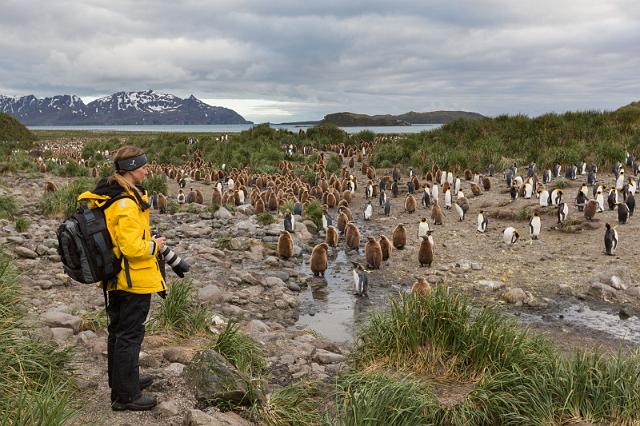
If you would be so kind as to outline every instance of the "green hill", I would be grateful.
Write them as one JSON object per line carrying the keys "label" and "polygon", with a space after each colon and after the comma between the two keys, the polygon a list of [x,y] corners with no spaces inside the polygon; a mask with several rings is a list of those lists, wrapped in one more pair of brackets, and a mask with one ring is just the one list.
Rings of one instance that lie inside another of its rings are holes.
{"label": "green hill", "polygon": [[533,118],[523,115],[509,116],[505,115],[477,120],[456,120],[432,131],[409,135],[401,142],[385,143],[377,145],[374,150],[373,165],[381,167],[389,167],[395,164],[411,164],[425,170],[429,169],[434,162],[443,168],[461,171],[467,168],[482,171],[492,162],[500,170],[514,162],[524,166],[530,161],[535,161],[539,169],[550,166],[555,160],[563,164],[577,164],[582,161],[593,161],[600,167],[608,167],[616,161],[624,161],[626,150],[640,158],[640,103],[636,102],[611,112],[588,111],[559,114],[552,113]]}
{"label": "green hill", "polygon": [[0,113],[0,142],[30,142],[35,140],[36,138],[24,125],[14,118],[4,113]]}
{"label": "green hill", "polygon": [[326,115],[320,124],[332,124],[343,127],[356,126],[401,126],[415,124],[445,124],[458,119],[481,119],[485,117],[480,114],[471,112],[457,111],[411,112],[400,115],[371,115],[346,112],[335,113]]}

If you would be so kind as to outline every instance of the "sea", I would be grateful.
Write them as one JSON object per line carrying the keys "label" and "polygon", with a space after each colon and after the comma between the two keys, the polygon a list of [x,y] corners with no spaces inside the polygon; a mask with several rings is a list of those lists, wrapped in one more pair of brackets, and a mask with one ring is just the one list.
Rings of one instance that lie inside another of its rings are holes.
{"label": "sea", "polygon": [[[146,133],[150,132],[173,133],[236,133],[247,130],[255,125],[111,125],[109,126],[27,126],[31,130],[77,131],[106,132],[142,132]],[[363,131],[370,131],[377,134],[398,134],[417,133],[432,130],[441,127],[443,124],[417,124],[409,126],[369,126],[347,127],[339,127],[349,134],[354,134]],[[305,130],[311,127],[310,125],[301,125],[271,124],[269,125],[274,128],[288,130],[297,133],[300,129]]]}

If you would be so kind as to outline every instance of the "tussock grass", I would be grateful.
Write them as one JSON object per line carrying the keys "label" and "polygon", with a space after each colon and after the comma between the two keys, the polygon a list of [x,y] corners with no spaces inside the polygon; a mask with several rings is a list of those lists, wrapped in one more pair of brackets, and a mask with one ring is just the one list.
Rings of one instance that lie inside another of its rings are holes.
{"label": "tussock grass", "polygon": [[[515,321],[488,307],[476,310],[469,307],[461,296],[447,296],[440,287],[428,295],[401,295],[392,301],[386,311],[375,313],[361,330],[350,359],[353,370],[339,379],[336,399],[338,424],[454,424],[477,425],[509,424],[520,425],[543,425],[582,421],[612,424],[640,424],[640,352],[624,353],[606,357],[597,352],[579,352],[568,358],[558,352],[547,339],[518,327]],[[451,405],[439,403],[428,385],[433,378],[473,383],[473,388],[463,399]]]}
{"label": "tussock grass", "polygon": [[38,205],[42,213],[47,216],[62,216],[67,217],[73,214],[77,207],[77,198],[82,192],[95,188],[95,179],[91,178],[78,178],[56,191],[45,194]]}
{"label": "tussock grass", "polygon": [[149,195],[153,194],[154,192],[159,193],[166,195],[168,194],[168,190],[167,179],[166,175],[163,174],[159,175],[148,176],[143,182],[143,186],[147,191]]}
{"label": "tussock grass", "polygon": [[25,232],[28,230],[31,224],[31,220],[29,218],[25,217],[17,217],[15,221],[15,225],[17,232],[21,232],[19,233]]}
{"label": "tussock grass", "polygon": [[0,196],[0,218],[4,218],[13,219],[18,211],[18,206],[15,197],[8,195],[4,196]]}
{"label": "tussock grass", "polygon": [[276,222],[276,220],[273,216],[273,215],[268,212],[263,212],[256,215],[256,219],[258,223],[264,226],[266,226],[272,224]]}
{"label": "tussock grass", "polygon": [[11,262],[4,254],[0,252],[0,367],[0,425],[29,425],[34,424],[63,425],[74,413],[68,406],[70,397],[73,391],[69,367],[71,355],[69,350],[59,351],[52,345],[31,340],[27,331],[18,325],[22,317],[21,300],[16,270]]}
{"label": "tussock grass", "polygon": [[98,308],[94,310],[89,312],[84,312],[80,315],[82,319],[82,324],[81,328],[84,330],[90,330],[95,332],[97,331],[106,329],[108,325],[108,316],[105,308]]}
{"label": "tussock grass", "polygon": [[304,218],[310,220],[321,230],[322,224],[322,203],[318,200],[314,200],[309,203],[304,211]]}
{"label": "tussock grass", "polygon": [[187,337],[202,333],[208,332],[208,314],[206,308],[194,300],[192,282],[190,278],[184,278],[176,281],[171,285],[167,293],[167,297],[160,302],[158,310],[153,313],[150,322],[150,326],[152,330],[170,330],[182,337]]}
{"label": "tussock grass", "polygon": [[233,365],[241,371],[252,377],[260,377],[266,372],[266,363],[263,348],[254,340],[240,331],[238,323],[234,321],[229,321],[223,331],[217,336],[216,341],[212,344],[212,349],[218,352],[222,355]]}
{"label": "tussock grass", "polygon": [[270,426],[289,425],[312,426],[324,424],[322,416],[318,411],[319,393],[317,384],[312,382],[295,382],[279,390],[268,396],[265,402],[259,409],[257,415],[265,424]]}

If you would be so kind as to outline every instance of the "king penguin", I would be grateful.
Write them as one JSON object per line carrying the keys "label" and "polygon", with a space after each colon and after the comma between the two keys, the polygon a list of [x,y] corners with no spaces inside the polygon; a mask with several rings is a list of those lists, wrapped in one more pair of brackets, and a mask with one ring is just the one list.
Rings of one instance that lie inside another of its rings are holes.
{"label": "king penguin", "polygon": [[512,245],[516,243],[519,237],[519,233],[512,227],[508,227],[504,229],[503,234],[503,240],[508,246]]}
{"label": "king penguin", "polygon": [[607,223],[606,228],[604,239],[605,247],[605,253],[611,256],[615,255],[615,252],[617,248],[618,242],[618,235],[616,229]]}
{"label": "king penguin", "polygon": [[452,205],[451,189],[447,189],[445,192],[444,197],[444,205],[445,209],[451,209]]}
{"label": "king penguin", "polygon": [[417,236],[419,240],[422,236],[426,236],[430,228],[427,218],[423,217],[419,223]]}
{"label": "king penguin", "polygon": [[477,231],[483,233],[485,233],[487,229],[488,223],[488,219],[484,212],[484,211],[481,210],[478,215],[477,218]]}
{"label": "king penguin", "polygon": [[367,221],[371,219],[373,212],[373,208],[371,204],[371,201],[367,201],[367,203],[364,210],[364,220]]}
{"label": "king penguin", "polygon": [[289,212],[285,214],[284,221],[284,229],[290,233],[294,233],[295,231],[295,219],[293,215]]}
{"label": "king penguin", "polygon": [[539,236],[541,228],[541,220],[538,212],[535,212],[529,223],[529,227],[530,233],[532,239],[537,240]]}
{"label": "king penguin", "polygon": [[568,208],[568,204],[563,202],[558,205],[557,212],[558,224],[562,223],[567,219],[569,210]]}
{"label": "king penguin", "polygon": [[361,264],[356,262],[352,262],[353,266],[352,275],[353,273],[353,291],[355,295],[362,296],[368,296],[368,273]]}
{"label": "king penguin", "polygon": [[618,220],[619,224],[625,224],[628,222],[629,216],[629,209],[626,203],[622,202],[617,204],[618,210]]}

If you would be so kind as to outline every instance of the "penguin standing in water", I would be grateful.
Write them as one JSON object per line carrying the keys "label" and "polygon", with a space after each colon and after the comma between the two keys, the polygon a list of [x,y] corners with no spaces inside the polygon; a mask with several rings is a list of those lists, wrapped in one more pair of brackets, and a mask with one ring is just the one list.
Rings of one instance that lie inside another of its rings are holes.
{"label": "penguin standing in water", "polygon": [[619,203],[617,204],[618,210],[618,220],[619,224],[625,224],[628,222],[629,216],[629,209],[626,203],[622,202],[624,203]]}
{"label": "penguin standing in water", "polygon": [[568,208],[568,204],[563,202],[559,204],[557,210],[558,224],[562,223],[567,219],[569,210]]}
{"label": "penguin standing in water", "polygon": [[294,233],[295,231],[295,220],[294,216],[290,213],[286,213],[284,219],[284,229],[290,233]]}
{"label": "penguin standing in water", "polygon": [[541,220],[538,212],[535,212],[529,223],[529,228],[531,237],[533,240],[537,240],[539,236],[541,229]]}
{"label": "penguin standing in water", "polygon": [[367,201],[367,205],[365,206],[364,213],[364,219],[365,221],[369,221],[371,219],[373,212],[373,208],[371,204],[371,201]]}
{"label": "penguin standing in water", "polygon": [[352,262],[353,266],[352,275],[353,273],[353,291],[355,295],[362,296],[368,296],[368,271],[365,270],[362,264],[356,262]]}
{"label": "penguin standing in water", "polygon": [[615,252],[617,248],[618,242],[618,235],[616,229],[606,222],[606,229],[604,238],[605,248],[605,253],[611,256],[615,255]]}
{"label": "penguin standing in water", "polygon": [[510,246],[515,244],[518,240],[519,236],[518,232],[512,227],[508,227],[504,229],[503,234],[503,240],[506,244]]}
{"label": "penguin standing in water", "polygon": [[428,219],[423,217],[419,223],[417,237],[418,235],[418,240],[419,239],[424,236],[426,236],[429,231],[430,231],[430,227],[428,221],[426,220]]}
{"label": "penguin standing in water", "polygon": [[488,219],[483,210],[481,210],[478,215],[477,218],[477,231],[483,233],[485,233],[487,229],[488,223]]}

